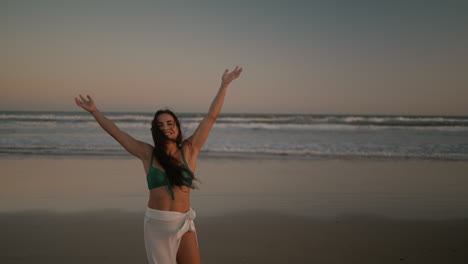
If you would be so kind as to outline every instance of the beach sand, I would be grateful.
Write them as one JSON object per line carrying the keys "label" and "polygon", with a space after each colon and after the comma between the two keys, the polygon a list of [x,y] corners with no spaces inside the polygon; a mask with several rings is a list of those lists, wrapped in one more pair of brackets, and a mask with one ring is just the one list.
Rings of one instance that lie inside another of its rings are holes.
{"label": "beach sand", "polygon": [[[196,224],[203,263],[468,263],[468,164],[463,162],[417,161],[322,160],[201,158],[196,173],[202,182],[192,194],[192,206],[197,213]],[[48,159],[0,160],[0,263],[146,263],[143,239],[143,216],[147,200],[147,191],[143,168],[137,159],[76,159]]]}
{"label": "beach sand", "polygon": [[[320,220],[308,217],[287,215],[261,211],[249,211],[214,217],[198,217],[196,221],[201,254],[203,263],[466,263],[468,259],[468,219],[433,221],[411,220],[397,220],[368,216],[340,216],[333,220]],[[0,213],[1,246],[0,263],[146,263],[143,239],[142,214],[136,213],[103,210],[96,212],[72,213],[65,214],[45,212]]]}

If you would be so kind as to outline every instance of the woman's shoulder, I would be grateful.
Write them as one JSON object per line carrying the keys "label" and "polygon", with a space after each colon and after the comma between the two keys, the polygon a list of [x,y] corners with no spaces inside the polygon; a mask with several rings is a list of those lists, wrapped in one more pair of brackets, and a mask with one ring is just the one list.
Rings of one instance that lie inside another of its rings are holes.
{"label": "woman's shoulder", "polygon": [[181,147],[188,162],[189,161],[195,159],[198,155],[198,154],[197,150],[193,147],[190,140],[188,139],[187,139],[183,141]]}
{"label": "woman's shoulder", "polygon": [[154,147],[151,145],[147,143],[145,143],[144,146],[144,153],[143,158],[144,160],[148,160],[151,159],[152,155],[154,151]]}
{"label": "woman's shoulder", "polygon": [[192,150],[191,143],[189,140],[190,139],[186,139],[181,143],[181,147],[180,147],[184,152],[186,154],[190,154]]}

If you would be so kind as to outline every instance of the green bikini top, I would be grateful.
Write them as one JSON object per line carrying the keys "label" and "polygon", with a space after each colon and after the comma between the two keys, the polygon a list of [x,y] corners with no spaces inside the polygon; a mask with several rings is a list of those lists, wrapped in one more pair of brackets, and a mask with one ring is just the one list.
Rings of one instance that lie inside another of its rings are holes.
{"label": "green bikini top", "polygon": [[[150,190],[161,186],[168,186],[168,190],[171,195],[173,201],[174,199],[174,193],[172,188],[172,184],[169,184],[169,179],[166,173],[159,169],[152,166],[152,164],[154,156],[154,152],[153,151],[149,166],[149,169],[147,175],[147,179],[148,187]],[[190,177],[186,171],[183,171],[183,175],[185,179],[187,179],[184,183],[184,184],[189,186],[193,183]],[[181,166],[186,168],[190,171],[191,171],[188,165],[182,148],[180,148],[181,153],[184,161],[184,164]]]}

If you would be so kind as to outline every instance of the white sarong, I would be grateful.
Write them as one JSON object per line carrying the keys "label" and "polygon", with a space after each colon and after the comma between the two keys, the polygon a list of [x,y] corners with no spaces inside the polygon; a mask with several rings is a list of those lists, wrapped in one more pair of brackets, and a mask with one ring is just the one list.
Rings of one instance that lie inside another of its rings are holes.
{"label": "white sarong", "polygon": [[[194,220],[196,216],[195,212],[192,208],[187,212],[183,213],[172,211],[164,211],[152,209],[147,206],[144,219],[144,239],[147,256],[149,264],[176,264],[176,257],[182,236],[188,231],[196,232],[195,227]],[[198,238],[197,240],[197,247],[198,245]]]}

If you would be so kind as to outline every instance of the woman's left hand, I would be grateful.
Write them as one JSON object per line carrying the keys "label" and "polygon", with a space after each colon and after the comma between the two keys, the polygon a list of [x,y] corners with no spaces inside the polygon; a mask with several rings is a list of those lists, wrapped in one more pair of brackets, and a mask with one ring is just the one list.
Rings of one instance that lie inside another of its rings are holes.
{"label": "woman's left hand", "polygon": [[236,67],[233,71],[229,73],[227,68],[223,74],[222,78],[222,82],[227,85],[235,79],[239,77],[242,71],[242,68],[239,68],[239,66],[236,66]]}

